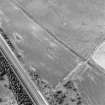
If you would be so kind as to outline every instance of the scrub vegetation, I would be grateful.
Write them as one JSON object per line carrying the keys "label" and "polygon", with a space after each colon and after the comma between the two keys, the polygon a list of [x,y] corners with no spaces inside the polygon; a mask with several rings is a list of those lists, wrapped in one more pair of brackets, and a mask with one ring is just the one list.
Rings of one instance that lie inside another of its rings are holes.
{"label": "scrub vegetation", "polygon": [[63,81],[60,83],[55,87],[53,87],[50,83],[49,85],[48,81],[40,77],[40,74],[37,70],[35,71],[30,70],[30,75],[35,83],[36,83],[42,93],[45,97],[49,103],[49,105],[85,105],[83,101],[83,98],[80,93],[78,88],[75,86],[75,82],[72,80]]}

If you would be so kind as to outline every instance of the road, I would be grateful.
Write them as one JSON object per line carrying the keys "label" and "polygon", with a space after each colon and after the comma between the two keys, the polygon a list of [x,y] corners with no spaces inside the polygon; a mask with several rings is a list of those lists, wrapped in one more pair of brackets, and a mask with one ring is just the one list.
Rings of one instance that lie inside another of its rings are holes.
{"label": "road", "polygon": [[6,42],[0,34],[0,46],[5,52],[8,56],[10,60],[14,65],[16,69],[13,69],[15,73],[19,78],[27,91],[31,97],[34,103],[34,105],[36,105],[36,101],[37,101],[37,105],[49,105],[42,95],[38,88],[37,87],[33,82],[29,76],[26,71],[22,66],[12,51],[8,46]]}

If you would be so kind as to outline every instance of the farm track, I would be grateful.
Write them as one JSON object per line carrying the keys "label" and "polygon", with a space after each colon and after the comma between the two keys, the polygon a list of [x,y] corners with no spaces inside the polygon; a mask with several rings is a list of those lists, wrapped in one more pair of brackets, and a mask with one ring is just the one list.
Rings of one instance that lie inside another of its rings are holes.
{"label": "farm track", "polygon": [[[6,65],[5,67],[3,66],[4,69],[7,68],[6,70],[8,77],[10,81],[10,85],[16,99],[19,105],[49,105],[46,100],[40,92],[36,85],[31,81],[31,79],[28,74],[25,70],[21,65],[18,60],[15,54],[14,53],[15,50],[14,49],[12,45],[11,47],[11,43],[6,42],[2,36],[1,35],[0,40],[1,52],[3,53],[0,53],[0,63],[4,65],[4,64]],[[51,32],[45,27],[41,24],[40,24],[23,8],[22,8],[20,4],[16,4],[23,12],[24,13],[25,13],[27,17],[33,21],[33,23],[36,23],[52,37],[66,49],[67,49],[68,52],[72,52],[75,55],[80,58],[83,64],[85,63],[91,67],[94,68],[93,70],[95,69],[102,72],[105,73],[104,71],[103,71],[94,64],[94,62],[91,62],[91,56],[87,59],[86,59],[71,48],[64,42],[57,37],[56,36],[56,35]],[[70,72],[68,76],[66,74],[66,77],[72,77],[74,73],[74,75],[75,75],[83,69],[79,69],[82,64],[81,65],[81,61],[80,63],[80,67],[78,63],[76,67],[75,68],[72,72]],[[66,78],[61,78],[64,79]],[[16,1],[18,0],[14,0]],[[10,49],[9,47],[10,45]],[[66,80],[68,80],[67,78]],[[28,84],[27,82],[28,80]],[[11,69],[8,69],[9,68]]]}
{"label": "farm track", "polygon": [[[73,49],[71,48],[64,42],[57,37],[55,37],[57,36],[50,31],[50,30],[43,26],[44,25],[40,23],[36,20],[38,19],[36,19],[28,12],[26,12],[28,11],[24,9],[24,8],[18,0],[12,0],[12,1],[14,4],[15,5],[23,11],[23,13],[25,13],[28,18],[29,16],[29,19],[33,21],[33,23],[37,24],[44,30],[48,33],[50,33],[48,34],[56,40],[56,41],[62,45],[67,49],[68,49],[68,51],[73,53],[75,55],[80,58],[82,62],[87,62],[87,64],[91,67],[95,68],[95,69],[104,73],[105,75],[105,73],[102,68],[100,70],[100,67],[96,66],[96,65],[92,60],[91,62],[92,57],[91,59],[93,53],[95,52],[92,53],[88,58],[86,58],[79,54]],[[77,67],[79,65],[78,63]]]}

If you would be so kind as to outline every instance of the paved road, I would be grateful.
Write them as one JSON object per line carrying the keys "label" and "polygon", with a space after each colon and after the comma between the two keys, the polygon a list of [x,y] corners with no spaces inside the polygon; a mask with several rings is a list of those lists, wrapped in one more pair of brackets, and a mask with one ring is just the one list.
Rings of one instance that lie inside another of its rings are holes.
{"label": "paved road", "polygon": [[[35,65],[39,70],[41,74],[41,77],[48,80],[51,84],[57,84],[64,76],[68,74],[68,72],[71,72],[80,61],[81,59],[71,51],[69,50],[63,45],[59,42],[54,39],[56,38],[51,37],[50,34],[41,27],[26,15],[23,11],[10,1],[8,0],[0,0],[0,15],[2,27],[4,31],[13,42],[15,46],[18,51],[23,57],[24,61],[25,61],[26,65]],[[17,41],[16,39],[22,39],[21,41]],[[49,75],[46,75],[47,74]]]}
{"label": "paved road", "polygon": [[90,95],[92,101],[90,105],[104,105],[105,88],[105,84],[104,65],[104,44],[101,45],[105,38],[104,21],[104,0],[90,0],[88,3],[88,0],[82,1],[84,0],[78,0],[78,2],[75,0],[30,0],[15,0],[11,0],[15,2],[12,2],[9,0],[0,0],[0,13],[1,21],[3,28],[10,38],[14,40],[14,36],[20,36],[20,40],[23,36],[24,41],[20,42],[15,41],[15,45],[20,52],[23,52],[24,58],[28,66],[34,65],[40,70],[41,76],[48,80],[52,84],[57,84],[63,77],[67,76],[67,78],[71,77],[72,73],[75,74],[74,71],[77,71],[74,79],[78,82],[81,92],[83,92],[83,96],[86,96],[86,100]]}
{"label": "paved road", "polygon": [[13,69],[15,73],[19,78],[24,85],[23,85],[26,89],[29,94],[30,92],[29,96],[30,95],[33,101],[34,105],[38,104],[39,105],[49,105],[42,95],[37,87],[33,82],[29,76],[26,71],[22,66],[12,51],[8,46],[6,42],[0,34],[0,46],[5,52],[8,56],[8,57],[14,65],[16,68],[17,69]]}

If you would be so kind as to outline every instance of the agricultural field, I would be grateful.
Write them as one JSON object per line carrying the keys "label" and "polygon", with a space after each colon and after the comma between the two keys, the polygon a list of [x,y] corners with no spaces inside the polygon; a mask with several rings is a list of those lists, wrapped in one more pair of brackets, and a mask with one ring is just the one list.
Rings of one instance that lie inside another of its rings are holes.
{"label": "agricultural field", "polygon": [[[105,93],[105,59],[104,61],[105,55],[104,51],[105,29],[104,19],[105,17],[105,0],[89,0],[91,1],[85,0],[0,0],[0,37],[2,37],[6,40],[8,45],[11,49],[26,72],[31,78],[40,91],[47,101],[48,101],[49,105],[105,105],[105,99],[104,101]],[[0,96],[5,98],[3,100],[7,99],[11,101],[13,97],[14,104],[8,104],[11,105],[17,105],[15,97],[9,88],[8,90],[8,79],[5,80],[6,76],[0,76]],[[4,103],[1,105],[9,105]],[[6,92],[3,90],[7,90]]]}

